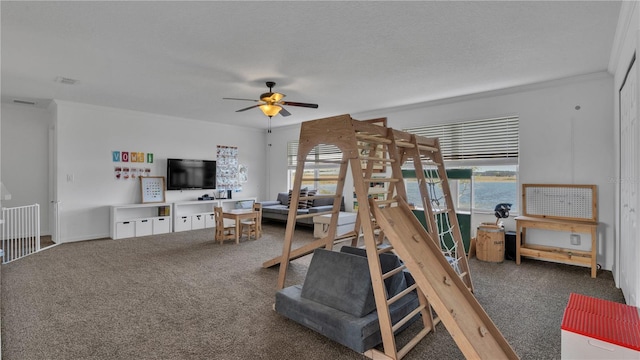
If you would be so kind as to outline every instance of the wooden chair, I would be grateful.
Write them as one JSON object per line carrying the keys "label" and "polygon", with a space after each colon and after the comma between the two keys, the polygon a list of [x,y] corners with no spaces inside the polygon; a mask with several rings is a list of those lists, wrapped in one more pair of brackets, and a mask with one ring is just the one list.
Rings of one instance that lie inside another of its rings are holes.
{"label": "wooden chair", "polygon": [[247,234],[247,237],[250,239],[253,234],[255,240],[261,237],[262,233],[261,219],[262,219],[262,203],[253,203],[253,210],[258,213],[256,219],[246,220],[242,221],[241,226],[242,224],[242,234]]}
{"label": "wooden chair", "polygon": [[214,207],[214,210],[216,225],[215,241],[219,241],[221,245],[225,240],[236,240],[235,231],[235,225],[231,226],[225,226],[224,224],[223,211],[221,207]]}

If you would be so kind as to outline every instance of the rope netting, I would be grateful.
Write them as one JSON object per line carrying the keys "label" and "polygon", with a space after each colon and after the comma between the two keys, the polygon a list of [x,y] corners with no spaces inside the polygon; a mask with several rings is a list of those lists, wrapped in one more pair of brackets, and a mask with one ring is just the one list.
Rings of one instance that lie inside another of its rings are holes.
{"label": "rope netting", "polygon": [[[436,217],[437,232],[440,245],[442,252],[456,272],[460,273],[461,270],[458,264],[461,258],[457,255],[465,252],[458,252],[457,245],[453,233],[454,229],[449,219],[449,213],[446,211],[449,207],[444,196],[444,192],[442,188],[442,181],[439,177],[436,169],[425,168],[425,179],[431,207]],[[423,200],[423,205],[428,206],[428,202]]]}

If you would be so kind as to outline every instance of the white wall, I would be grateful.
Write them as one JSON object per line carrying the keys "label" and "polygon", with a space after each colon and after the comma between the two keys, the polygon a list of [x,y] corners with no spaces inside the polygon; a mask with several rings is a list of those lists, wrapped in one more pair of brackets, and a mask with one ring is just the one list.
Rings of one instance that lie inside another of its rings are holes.
{"label": "white wall", "polygon": [[278,193],[288,191],[287,182],[288,182],[287,169],[287,143],[290,141],[299,141],[300,124],[299,125],[273,128],[271,134],[267,134],[266,138],[268,150],[267,154],[268,180],[269,185],[266,193],[267,199],[275,200]]}
{"label": "white wall", "polygon": [[36,203],[40,204],[41,235],[50,235],[49,224],[48,160],[48,136],[52,115],[49,110],[31,106],[2,103],[1,144],[1,166],[2,182],[11,194],[11,200],[2,201],[2,207],[13,207],[29,205]]}
{"label": "white wall", "polygon": [[[61,203],[60,232],[62,242],[109,237],[109,205],[140,203],[140,186],[138,181],[114,180],[114,166],[124,164],[112,162],[112,151],[134,151],[154,154],[154,164],[141,163],[140,167],[151,167],[153,176],[166,176],[166,158],[208,159],[216,160],[216,145],[237,146],[239,150],[239,163],[248,165],[249,181],[244,186],[242,192],[234,194],[234,198],[247,197],[262,198],[265,191],[265,131],[167,116],[73,103],[57,101],[57,117],[56,121],[58,162],[56,178],[58,199]],[[168,191],[166,201],[194,200],[206,193],[212,194],[212,190],[191,190],[187,191]]]}
{"label": "white wall", "polygon": [[[357,119],[387,117],[389,127],[401,129],[430,124],[464,121],[510,115],[518,115],[520,119],[520,146],[519,183],[569,183],[598,185],[599,229],[598,263],[610,270],[613,264],[614,249],[613,226],[614,184],[610,181],[614,173],[613,98],[611,91],[613,85],[612,76],[605,72],[596,74],[501,91],[410,106],[403,108],[387,109],[352,115]],[[298,139],[299,127],[274,128],[270,161],[272,169],[270,192],[286,188],[286,142]],[[532,230],[528,233],[531,243],[569,246],[569,234],[545,232]],[[588,234],[584,234],[582,248],[589,246]],[[507,230],[514,230],[513,221],[506,221]],[[579,105],[580,111],[574,108]]]}

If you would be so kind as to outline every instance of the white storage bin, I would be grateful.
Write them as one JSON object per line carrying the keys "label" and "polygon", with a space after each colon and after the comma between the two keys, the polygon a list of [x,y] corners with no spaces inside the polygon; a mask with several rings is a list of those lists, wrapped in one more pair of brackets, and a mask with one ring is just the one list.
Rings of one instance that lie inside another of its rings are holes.
{"label": "white storage bin", "polygon": [[114,239],[119,239],[133,237],[135,236],[135,222],[131,221],[126,221],[124,222],[120,222],[116,223],[116,233],[114,237]]}
{"label": "white storage bin", "polygon": [[561,359],[574,359],[578,360],[599,359],[631,359],[636,360],[640,359],[640,310],[636,307],[579,294],[571,293],[568,304],[564,313],[561,328]]}
{"label": "white storage bin", "polygon": [[184,231],[188,231],[192,229],[192,217],[190,216],[181,216],[176,219],[175,230],[175,232]]}
{"label": "white storage bin", "polygon": [[170,217],[161,217],[157,218],[153,218],[153,234],[162,234],[171,232],[171,222]]}
{"label": "white storage bin", "polygon": [[152,220],[150,219],[139,219],[141,220],[136,220],[135,227],[135,235],[136,237],[141,236],[145,236],[152,235]]}
{"label": "white storage bin", "polygon": [[205,227],[208,228],[212,228],[216,226],[215,218],[215,214],[214,213],[210,213],[205,215]]}
{"label": "white storage bin", "polygon": [[561,359],[568,360],[598,360],[602,359],[619,360],[625,359],[636,360],[640,359],[640,351],[635,350],[606,341],[599,340],[586,335],[577,334],[569,331],[561,330]]}
{"label": "white storage bin", "polygon": [[205,226],[205,215],[203,214],[197,214],[192,216],[192,220],[191,229],[195,230],[196,229],[203,229]]}

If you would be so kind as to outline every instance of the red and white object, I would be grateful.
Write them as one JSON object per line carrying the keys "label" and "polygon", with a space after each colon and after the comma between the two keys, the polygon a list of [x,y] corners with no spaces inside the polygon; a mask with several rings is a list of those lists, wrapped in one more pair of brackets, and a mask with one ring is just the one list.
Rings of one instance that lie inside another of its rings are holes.
{"label": "red and white object", "polygon": [[572,293],[565,311],[561,327],[561,359],[629,359],[640,360],[640,309],[632,306],[578,294]]}

